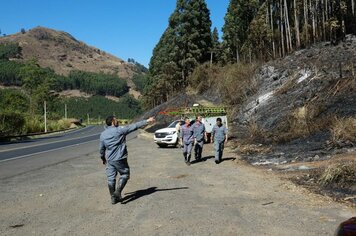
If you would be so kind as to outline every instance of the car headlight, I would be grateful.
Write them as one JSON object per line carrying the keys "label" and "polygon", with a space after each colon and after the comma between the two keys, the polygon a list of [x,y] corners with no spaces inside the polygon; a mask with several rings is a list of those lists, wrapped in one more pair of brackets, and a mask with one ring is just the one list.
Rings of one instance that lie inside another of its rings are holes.
{"label": "car headlight", "polygon": [[172,135],[176,133],[176,131],[172,131],[167,134]]}

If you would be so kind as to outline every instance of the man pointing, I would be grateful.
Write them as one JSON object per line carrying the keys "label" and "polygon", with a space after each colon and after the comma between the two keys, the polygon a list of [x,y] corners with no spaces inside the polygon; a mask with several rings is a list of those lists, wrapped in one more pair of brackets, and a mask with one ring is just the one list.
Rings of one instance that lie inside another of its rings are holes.
{"label": "man pointing", "polygon": [[[130,169],[127,161],[128,153],[126,143],[126,135],[146,125],[155,121],[153,117],[146,120],[141,121],[134,124],[122,127],[118,127],[119,121],[113,116],[108,116],[106,120],[107,129],[101,133],[100,138],[100,156],[102,160],[104,165],[106,164],[106,176],[107,174],[109,192],[111,196],[111,203],[115,204],[122,201],[121,193],[127,182],[130,177]],[[116,188],[116,178],[118,172],[121,175],[118,184]]]}

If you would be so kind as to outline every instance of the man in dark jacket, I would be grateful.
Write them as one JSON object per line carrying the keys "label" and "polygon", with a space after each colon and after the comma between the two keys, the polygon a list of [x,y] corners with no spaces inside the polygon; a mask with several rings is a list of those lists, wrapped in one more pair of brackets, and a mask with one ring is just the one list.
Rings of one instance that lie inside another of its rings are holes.
{"label": "man in dark jacket", "polygon": [[[104,165],[106,164],[106,171],[108,182],[108,186],[111,197],[112,205],[122,201],[121,193],[127,182],[130,176],[130,169],[127,160],[128,155],[126,143],[126,135],[150,123],[155,121],[153,117],[146,120],[141,121],[134,124],[122,127],[118,127],[118,120],[114,116],[109,116],[106,120],[107,129],[101,133],[100,138],[100,156],[102,160]],[[120,177],[119,182],[116,189],[116,179],[117,173],[120,173]]]}

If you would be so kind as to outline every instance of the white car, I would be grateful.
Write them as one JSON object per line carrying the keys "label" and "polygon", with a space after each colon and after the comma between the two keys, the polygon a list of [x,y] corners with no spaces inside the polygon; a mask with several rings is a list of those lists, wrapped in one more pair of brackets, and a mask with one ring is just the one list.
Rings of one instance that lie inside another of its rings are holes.
{"label": "white car", "polygon": [[176,126],[179,121],[182,126],[184,123],[184,121],[181,121],[177,120],[173,122],[166,128],[160,129],[156,131],[155,132],[154,137],[154,141],[158,146],[162,147],[166,147],[169,145],[177,146],[178,144],[178,140],[179,138],[176,130]]}

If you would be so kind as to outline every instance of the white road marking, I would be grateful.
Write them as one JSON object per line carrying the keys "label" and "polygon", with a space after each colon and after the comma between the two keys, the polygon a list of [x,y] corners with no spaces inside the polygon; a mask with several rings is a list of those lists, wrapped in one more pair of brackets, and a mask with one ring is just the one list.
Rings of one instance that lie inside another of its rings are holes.
{"label": "white road marking", "polygon": [[19,150],[29,148],[40,146],[44,145],[57,143],[62,142],[74,140],[90,137],[95,136],[100,134],[99,132],[98,134],[94,134],[92,135],[86,136],[75,138],[67,139],[51,142],[36,144],[28,146],[13,148],[2,150],[0,150],[0,153],[10,151]]}
{"label": "white road marking", "polygon": [[23,158],[30,156],[37,155],[37,154],[41,154],[50,152],[63,149],[70,147],[77,146],[88,143],[93,142],[98,142],[98,140],[90,140],[92,141],[82,142],[84,143],[75,144],[67,146],[62,147],[49,150],[33,153],[21,156],[16,157],[3,160],[0,160],[0,163],[8,161],[15,160]]}

